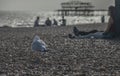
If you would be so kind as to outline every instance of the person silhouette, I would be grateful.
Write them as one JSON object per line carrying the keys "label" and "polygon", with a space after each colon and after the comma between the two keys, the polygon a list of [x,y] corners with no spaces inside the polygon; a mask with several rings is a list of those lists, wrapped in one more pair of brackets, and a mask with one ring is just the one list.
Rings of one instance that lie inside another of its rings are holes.
{"label": "person silhouette", "polygon": [[51,20],[48,18],[47,19],[45,22],[46,27],[47,26],[51,26],[52,24]]}
{"label": "person silhouette", "polygon": [[59,23],[55,20],[57,19],[53,19],[53,25],[57,26],[58,24]]}
{"label": "person silhouette", "polygon": [[64,16],[62,16],[62,22],[61,26],[66,26],[66,18],[65,20]]}
{"label": "person silhouette", "polygon": [[34,23],[34,27],[38,27],[39,25],[39,18],[40,20],[39,16],[37,16],[35,22]]}
{"label": "person silhouette", "polygon": [[101,23],[105,23],[105,17],[104,14],[101,18]]}

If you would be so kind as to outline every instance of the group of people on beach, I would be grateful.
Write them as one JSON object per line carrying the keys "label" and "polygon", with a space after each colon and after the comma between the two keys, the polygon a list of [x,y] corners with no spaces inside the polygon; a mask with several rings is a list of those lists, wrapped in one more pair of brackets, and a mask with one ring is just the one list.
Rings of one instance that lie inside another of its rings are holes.
{"label": "group of people on beach", "polygon": [[[47,26],[56,25],[57,27],[58,23],[54,18],[53,21],[53,25],[52,22],[48,17],[45,22],[46,27]],[[40,18],[38,15],[34,23],[34,27],[36,27],[40,26],[39,22]]]}
{"label": "group of people on beach", "polygon": [[[58,26],[58,21],[55,19],[53,19],[53,24],[52,22],[49,17],[48,17],[45,22],[44,25],[47,26],[53,26],[51,25],[56,26]],[[37,15],[35,22],[34,23],[34,27],[36,27],[40,26],[39,21],[40,21],[40,17],[38,16]],[[65,20],[63,15],[61,20],[62,22],[61,26],[66,26],[66,18]]]}
{"label": "group of people on beach", "polygon": [[[110,6],[109,9],[109,13],[110,17],[108,23],[108,25],[105,31],[103,31],[93,30],[88,32],[84,31],[77,30],[79,29],[76,27],[73,28],[73,31],[74,35],[70,34],[68,35],[70,39],[71,38],[102,38],[100,39],[104,38],[107,39],[114,38],[116,36],[115,33],[116,29],[115,31],[115,7],[114,6]],[[50,21],[49,18],[48,18],[45,23],[46,23],[46,25],[50,26],[51,23],[48,21]],[[39,17],[37,17],[36,24],[38,24]],[[39,41],[39,44],[41,42],[37,36],[37,40]],[[44,46],[42,45],[46,43],[41,43],[40,47],[41,45]],[[45,49],[47,48],[43,47],[41,48],[45,48]]]}

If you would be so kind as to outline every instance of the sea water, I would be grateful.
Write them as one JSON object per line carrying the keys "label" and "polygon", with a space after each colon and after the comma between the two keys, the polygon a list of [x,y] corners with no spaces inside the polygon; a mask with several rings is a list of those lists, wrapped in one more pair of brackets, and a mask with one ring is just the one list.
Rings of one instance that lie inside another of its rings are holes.
{"label": "sea water", "polygon": [[[25,12],[21,11],[0,11],[0,27],[2,26],[17,27],[33,27],[34,23],[35,20],[38,15],[40,17],[40,21],[39,23],[40,25],[44,25],[46,19],[49,17],[52,22],[54,18],[55,19],[56,19],[58,23],[59,26],[61,23],[61,21],[62,17],[57,15],[57,12],[34,12],[28,11],[30,12],[26,11],[28,12],[24,11]],[[84,24],[97,23],[101,23],[101,16],[65,16],[66,22],[67,20],[67,25],[75,25]],[[108,17],[106,14],[105,18],[105,22],[108,22],[109,15]]]}

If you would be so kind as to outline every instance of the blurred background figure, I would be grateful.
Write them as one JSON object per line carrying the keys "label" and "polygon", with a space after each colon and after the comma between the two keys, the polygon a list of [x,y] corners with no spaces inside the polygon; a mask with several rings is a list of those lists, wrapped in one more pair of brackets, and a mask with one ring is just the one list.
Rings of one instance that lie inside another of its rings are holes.
{"label": "blurred background figure", "polygon": [[39,16],[37,16],[35,22],[34,23],[34,27],[38,27],[39,25],[39,18],[40,20]]}
{"label": "blurred background figure", "polygon": [[64,16],[62,16],[62,22],[61,26],[66,26],[66,18],[65,20]]}
{"label": "blurred background figure", "polygon": [[56,19],[53,19],[53,24],[54,26],[58,26],[58,23]]}
{"label": "blurred background figure", "polygon": [[104,14],[101,18],[101,23],[105,23],[105,17]]}
{"label": "blurred background figure", "polygon": [[52,24],[51,20],[48,18],[47,19],[45,22],[46,27],[47,26],[51,26]]}

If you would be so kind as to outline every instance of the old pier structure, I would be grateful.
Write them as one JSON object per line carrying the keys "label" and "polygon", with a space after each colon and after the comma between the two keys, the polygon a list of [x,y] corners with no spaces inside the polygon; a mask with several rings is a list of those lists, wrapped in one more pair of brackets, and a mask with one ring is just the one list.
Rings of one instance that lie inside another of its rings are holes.
{"label": "old pier structure", "polygon": [[61,9],[58,9],[57,11],[59,16],[63,16],[61,15],[66,16],[91,16],[95,15],[96,11],[97,13],[101,13],[99,12],[101,11],[105,12],[104,11],[106,12],[106,10],[102,9],[96,9],[94,8],[95,6],[91,4],[93,3],[89,2],[85,2],[78,0],[72,0],[65,2],[61,3]]}

